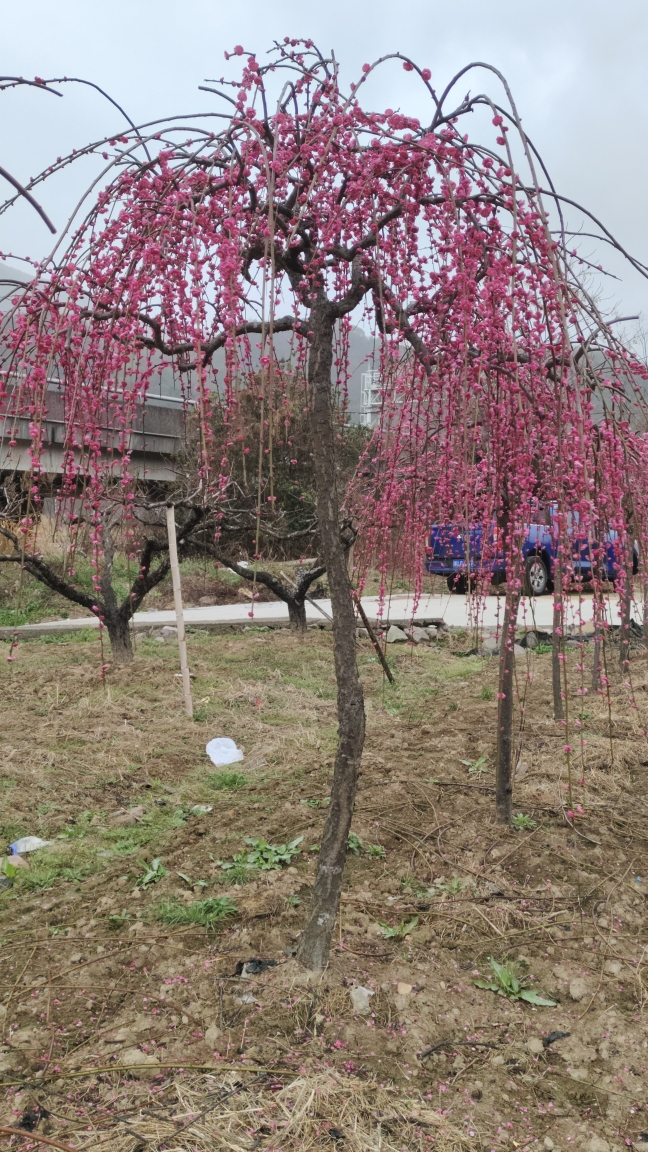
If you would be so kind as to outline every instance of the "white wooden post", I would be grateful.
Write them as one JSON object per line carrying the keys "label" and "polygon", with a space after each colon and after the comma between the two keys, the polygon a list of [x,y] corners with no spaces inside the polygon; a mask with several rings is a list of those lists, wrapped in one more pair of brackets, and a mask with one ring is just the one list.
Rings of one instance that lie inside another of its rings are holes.
{"label": "white wooden post", "polygon": [[180,659],[180,663],[186,712],[189,717],[193,717],[193,708],[189,669],[188,665],[180,575],[177,550],[175,515],[174,507],[171,503],[167,508],[167,525],[170,563],[171,569]]}

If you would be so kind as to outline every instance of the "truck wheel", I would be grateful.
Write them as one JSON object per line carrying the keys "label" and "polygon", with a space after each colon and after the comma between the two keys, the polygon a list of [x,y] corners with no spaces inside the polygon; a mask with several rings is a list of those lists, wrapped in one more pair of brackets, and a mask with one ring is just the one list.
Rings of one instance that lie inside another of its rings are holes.
{"label": "truck wheel", "polygon": [[548,590],[549,578],[546,566],[542,558],[536,555],[532,555],[527,558],[525,567],[524,588],[525,595],[536,597],[545,594]]}

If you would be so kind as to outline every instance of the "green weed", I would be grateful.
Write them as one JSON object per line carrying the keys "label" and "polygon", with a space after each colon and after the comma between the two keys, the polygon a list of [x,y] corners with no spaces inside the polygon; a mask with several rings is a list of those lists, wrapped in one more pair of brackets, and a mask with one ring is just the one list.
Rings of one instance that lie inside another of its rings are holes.
{"label": "green weed", "polygon": [[173,926],[190,925],[198,925],[212,930],[226,919],[236,914],[238,910],[229,897],[223,896],[210,898],[200,901],[196,901],[191,904],[186,904],[176,899],[170,899],[162,902],[153,912],[156,919]]}
{"label": "green weed", "polygon": [[30,871],[19,877],[21,887],[27,891],[35,891],[53,886],[58,881],[78,882],[94,872],[95,868],[90,864],[67,865],[61,864],[56,864],[51,863],[32,866]]}
{"label": "green weed", "polygon": [[481,689],[480,695],[482,700],[489,701],[494,698],[494,694],[491,688],[485,685]]}
{"label": "green weed", "polygon": [[401,879],[401,884],[404,889],[412,892],[417,897],[421,897],[428,894],[428,889],[420,883],[415,876],[408,876]]}
{"label": "green weed", "polygon": [[436,892],[444,892],[454,896],[458,894],[472,883],[467,880],[462,880],[454,873],[451,880],[446,883],[439,880],[434,881],[434,885],[428,892],[433,895]]}
{"label": "green weed", "polygon": [[93,816],[93,812],[84,812],[77,818],[75,822],[68,825],[62,832],[58,834],[57,839],[68,840],[80,839],[85,837],[90,830],[90,824]]}
{"label": "green weed", "polygon": [[455,701],[451,701],[448,705],[448,710],[452,712],[457,711],[459,706],[457,702]]}
{"label": "green weed", "polygon": [[511,824],[514,829],[519,830],[532,830],[537,826],[535,821],[529,816],[522,813],[517,813],[512,819]]}
{"label": "green weed", "polygon": [[279,845],[272,845],[263,839],[245,838],[245,843],[250,846],[251,851],[238,853],[233,856],[233,864],[220,862],[221,869],[231,871],[238,866],[242,868],[253,868],[261,870],[278,870],[285,864],[289,864],[294,857],[300,853],[299,845],[303,840],[303,835],[290,842]]}
{"label": "green weed", "polygon": [[239,884],[247,884],[257,879],[259,875],[259,869],[246,863],[235,860],[232,864],[226,862],[218,861],[217,862],[223,870],[224,874],[216,879],[216,883]]}
{"label": "green weed", "polygon": [[209,786],[218,791],[232,791],[239,790],[245,787],[248,782],[248,778],[241,773],[222,771],[208,776],[207,779]]}
{"label": "green weed", "polygon": [[406,922],[402,920],[399,926],[390,926],[380,923],[381,935],[386,939],[392,939],[399,940],[403,939],[412,932],[419,922],[418,915]]}
{"label": "green weed", "polygon": [[163,878],[169,874],[167,869],[164,867],[160,858],[154,858],[150,865],[143,861],[139,861],[140,865],[145,869],[144,874],[136,881],[136,886],[145,889],[151,885],[158,882]]}
{"label": "green weed", "polygon": [[470,773],[484,773],[488,771],[488,756],[482,755],[477,760],[473,761],[465,759],[459,760],[463,765],[467,766]]}
{"label": "green weed", "polygon": [[107,924],[109,929],[115,931],[121,930],[131,918],[130,914],[123,908],[120,914],[112,914],[107,917]]}
{"label": "green weed", "polygon": [[364,843],[362,839],[354,833],[350,833],[347,842],[347,850],[354,855],[359,855],[361,851],[367,856],[379,858],[385,858],[387,852],[382,845]]}
{"label": "green weed", "polygon": [[490,990],[510,1000],[521,1000],[536,1006],[556,1006],[556,1002],[540,996],[533,990],[525,987],[528,978],[520,979],[517,974],[517,969],[514,963],[507,961],[501,964],[489,956],[489,962],[493,975],[492,981],[478,980],[474,981],[475,986]]}

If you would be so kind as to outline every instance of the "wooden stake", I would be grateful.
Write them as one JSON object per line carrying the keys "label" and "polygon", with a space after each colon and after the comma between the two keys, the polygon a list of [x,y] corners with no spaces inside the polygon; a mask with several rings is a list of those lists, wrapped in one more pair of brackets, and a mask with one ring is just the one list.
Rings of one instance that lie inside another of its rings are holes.
{"label": "wooden stake", "polygon": [[193,707],[186,644],[180,574],[177,550],[175,515],[174,507],[171,503],[167,508],[167,524],[169,551],[178,637],[181,670],[185,705],[185,709],[189,718],[193,717]]}
{"label": "wooden stake", "polygon": [[362,607],[360,598],[355,591],[352,591],[352,596],[356,607],[365,628],[372,643],[385,673],[390,683],[394,684],[395,680],[387,662],[379,641]]}

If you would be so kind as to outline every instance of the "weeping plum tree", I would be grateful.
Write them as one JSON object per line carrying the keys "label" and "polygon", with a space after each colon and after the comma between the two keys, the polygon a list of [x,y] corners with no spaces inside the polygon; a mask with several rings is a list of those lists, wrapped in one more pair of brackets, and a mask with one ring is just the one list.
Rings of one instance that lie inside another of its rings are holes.
{"label": "weeping plum tree", "polygon": [[[339,740],[310,916],[297,955],[308,970],[325,967],[336,917],[365,730],[363,693],[356,665],[354,604],[345,554],[332,388],[345,385],[351,317],[376,332],[386,399],[372,464],[348,504],[362,530],[365,555],[377,558],[384,576],[396,550],[408,570],[419,572],[430,517],[483,523],[488,548],[505,548],[509,564],[507,619],[500,671],[498,806],[503,819],[510,813],[513,644],[522,573],[519,564],[521,533],[537,494],[588,510],[590,499],[586,466],[589,411],[572,368],[572,332],[583,313],[562,253],[550,235],[530,153],[506,86],[503,108],[482,94],[452,103],[458,76],[439,97],[428,72],[397,54],[365,67],[360,82],[343,92],[334,58],[324,58],[308,40],[277,43],[266,64],[237,46],[241,77],[206,90],[227,101],[189,130],[186,117],[121,137],[105,155],[116,168],[66,250],[19,302],[8,334],[14,383],[7,400],[29,405],[33,426],[32,473],[36,483],[42,458],[47,366],[56,361],[70,409],[62,488],[73,500],[83,474],[84,500],[98,527],[107,477],[119,476],[127,518],[131,494],[128,429],[161,362],[169,363],[198,414],[201,433],[198,506],[218,518],[230,474],[231,453],[247,436],[240,396],[254,382],[261,405],[257,444],[246,445],[258,477],[257,519],[275,496],[264,486],[277,444],[290,445],[290,421],[282,397],[286,386],[274,343],[278,333],[291,333],[291,372],[301,373],[311,436],[318,529],[334,613],[333,639]],[[400,63],[430,102],[427,122],[397,111],[367,112],[359,99],[374,70]],[[210,435],[210,411],[216,401],[223,406],[229,435],[216,459]],[[527,163],[525,179],[517,176],[507,134],[516,131]],[[484,142],[471,143],[462,122],[477,110]]]}

